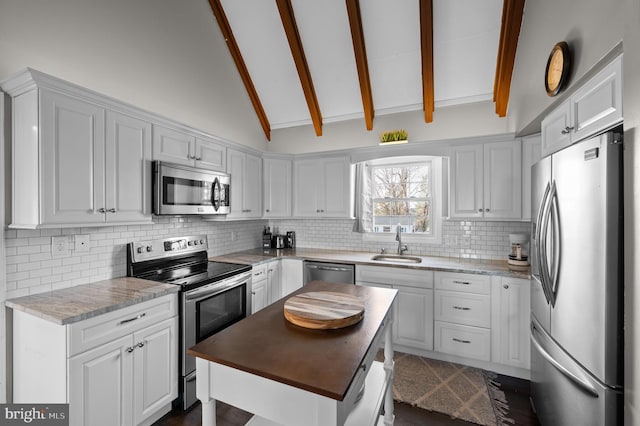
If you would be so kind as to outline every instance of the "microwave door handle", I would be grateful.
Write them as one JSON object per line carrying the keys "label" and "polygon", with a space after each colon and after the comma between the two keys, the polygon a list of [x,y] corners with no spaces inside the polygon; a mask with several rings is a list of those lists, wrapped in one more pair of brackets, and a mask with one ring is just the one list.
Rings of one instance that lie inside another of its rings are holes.
{"label": "microwave door handle", "polygon": [[212,184],[211,193],[211,203],[215,211],[219,211],[218,210],[220,206],[220,183],[218,178],[216,177],[213,182]]}

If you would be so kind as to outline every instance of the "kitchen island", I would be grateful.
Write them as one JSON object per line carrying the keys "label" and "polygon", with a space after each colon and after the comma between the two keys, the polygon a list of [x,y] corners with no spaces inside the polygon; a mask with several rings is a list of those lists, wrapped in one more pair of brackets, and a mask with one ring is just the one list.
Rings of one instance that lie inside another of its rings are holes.
{"label": "kitchen island", "polygon": [[[365,304],[364,317],[360,322],[349,327],[332,330],[316,330],[303,328],[290,323],[284,318],[283,309],[286,299],[282,299],[257,313],[212,336],[189,349],[188,353],[197,357],[197,397],[202,401],[202,425],[215,425],[215,401],[219,400],[255,414],[248,424],[255,425],[354,425],[393,424],[393,402],[391,385],[393,378],[393,350],[391,340],[391,325],[397,290],[313,281],[293,294],[315,291],[328,291],[344,293],[359,297]],[[373,360],[384,340],[384,364]],[[384,417],[379,416],[384,401]]]}

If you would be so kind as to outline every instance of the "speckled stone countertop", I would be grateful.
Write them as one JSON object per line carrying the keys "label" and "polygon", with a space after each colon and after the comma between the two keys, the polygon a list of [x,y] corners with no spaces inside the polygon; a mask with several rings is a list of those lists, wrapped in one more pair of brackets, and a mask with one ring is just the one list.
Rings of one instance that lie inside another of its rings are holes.
{"label": "speckled stone countertop", "polygon": [[179,291],[179,286],[129,277],[123,277],[42,293],[6,300],[6,306],[18,310],[22,311],[58,324],[64,325],[76,322],[155,298]]}
{"label": "speckled stone countertop", "polygon": [[506,261],[479,260],[424,256],[414,256],[422,259],[421,263],[400,263],[384,261],[376,261],[370,260],[375,253],[309,248],[281,249],[265,249],[260,248],[243,251],[208,258],[212,261],[246,264],[254,266],[277,258],[294,258],[306,260],[350,263],[355,264],[431,270],[505,276],[517,278],[530,279],[529,271],[513,271],[509,269]]}

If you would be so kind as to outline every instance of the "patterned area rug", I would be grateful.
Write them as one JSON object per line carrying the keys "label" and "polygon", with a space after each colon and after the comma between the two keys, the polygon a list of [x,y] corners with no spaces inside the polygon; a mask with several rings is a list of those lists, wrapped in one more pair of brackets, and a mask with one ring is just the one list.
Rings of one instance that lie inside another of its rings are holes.
{"label": "patterned area rug", "polygon": [[[495,380],[496,374],[468,366],[396,352],[394,356],[395,361],[393,391],[395,400],[407,403],[428,410],[443,413],[462,420],[485,426],[509,425],[515,422],[507,417],[508,407],[504,394],[499,388],[499,384]],[[376,358],[381,361],[384,357],[381,350]]]}

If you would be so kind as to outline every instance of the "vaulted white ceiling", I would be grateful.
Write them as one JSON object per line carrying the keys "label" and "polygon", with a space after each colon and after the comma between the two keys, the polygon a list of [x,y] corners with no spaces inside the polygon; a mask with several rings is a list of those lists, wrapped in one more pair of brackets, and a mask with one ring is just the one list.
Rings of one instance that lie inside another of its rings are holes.
{"label": "vaulted white ceiling", "polygon": [[[391,113],[425,109],[423,83],[430,72],[423,65],[425,30],[432,31],[432,83],[435,108],[493,99],[504,8],[511,0],[431,0],[427,2],[432,11],[432,22],[421,22],[421,0],[251,0],[210,0],[213,9],[220,6],[230,33],[223,32],[229,44],[235,43],[263,112],[265,132],[268,139],[270,130],[314,123],[313,96],[317,105],[316,130],[324,123],[365,117],[367,101],[363,85],[363,70],[358,70],[353,16],[358,16],[364,43],[363,55],[369,80],[370,117]],[[279,9],[288,8],[293,24],[293,37],[297,36],[301,52],[296,63],[293,45],[288,40],[286,20]],[[306,91],[301,76],[308,76]],[[358,13],[349,15],[349,4]]]}

